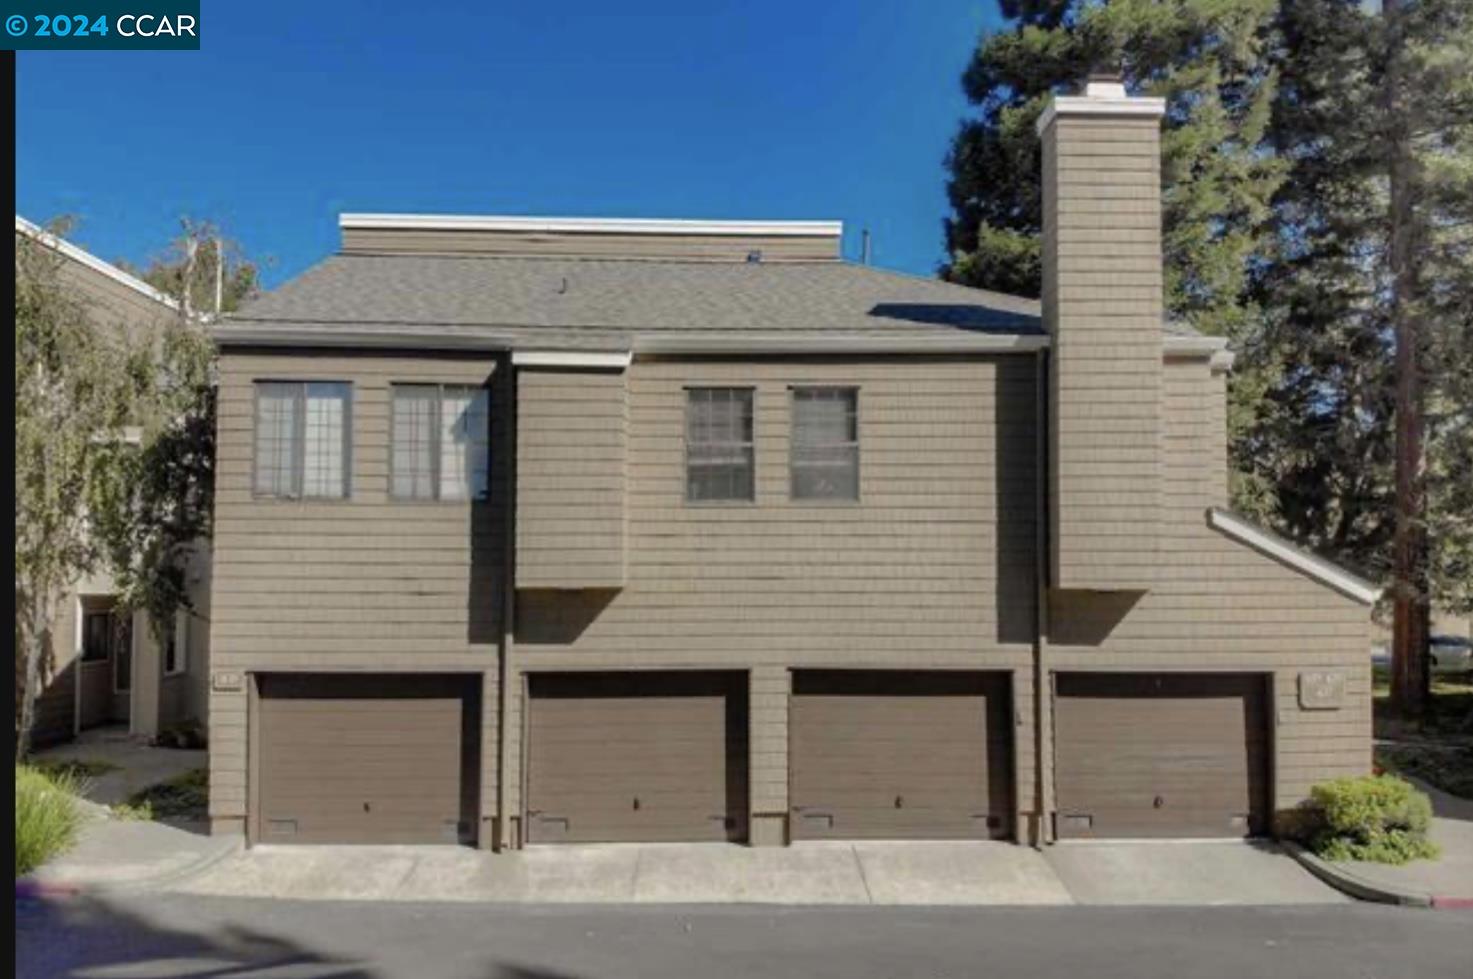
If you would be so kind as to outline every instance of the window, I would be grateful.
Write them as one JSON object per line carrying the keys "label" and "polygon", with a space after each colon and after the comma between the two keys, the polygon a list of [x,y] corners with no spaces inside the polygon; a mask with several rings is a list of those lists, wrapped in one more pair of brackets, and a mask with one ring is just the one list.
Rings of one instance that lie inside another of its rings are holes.
{"label": "window", "polygon": [[110,660],[112,654],[116,624],[116,617],[111,610],[88,610],[84,612],[82,642],[82,658],[84,662],[98,662]]}
{"label": "window", "polygon": [[791,460],[791,494],[795,500],[857,500],[859,495],[859,450],[857,426],[857,388],[808,387],[792,389],[793,421]]}
{"label": "window", "polygon": [[748,388],[694,388],[687,391],[686,427],[687,471],[687,499],[692,502],[727,501],[750,501],[754,499],[753,408],[754,391]]}
{"label": "window", "polygon": [[162,655],[163,674],[167,677],[186,674],[188,669],[188,613],[181,611],[176,614],[175,627],[166,639]]}
{"label": "window", "polygon": [[344,498],[348,496],[350,415],[350,384],[337,382],[258,382],[256,388],[254,492],[259,496],[290,499],[311,498]]}
{"label": "window", "polygon": [[392,386],[392,432],[391,495],[397,499],[440,500],[485,500],[488,494],[489,474],[489,392],[483,387],[443,385],[397,384]]}

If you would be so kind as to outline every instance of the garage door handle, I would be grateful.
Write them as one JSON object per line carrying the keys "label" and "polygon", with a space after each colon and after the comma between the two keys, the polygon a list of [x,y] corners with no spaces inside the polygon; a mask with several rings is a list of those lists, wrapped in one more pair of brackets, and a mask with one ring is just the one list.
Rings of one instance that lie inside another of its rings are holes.
{"label": "garage door handle", "polygon": [[1158,795],[1153,799],[1153,808],[1159,809],[1164,807],[1165,801],[1163,797]]}

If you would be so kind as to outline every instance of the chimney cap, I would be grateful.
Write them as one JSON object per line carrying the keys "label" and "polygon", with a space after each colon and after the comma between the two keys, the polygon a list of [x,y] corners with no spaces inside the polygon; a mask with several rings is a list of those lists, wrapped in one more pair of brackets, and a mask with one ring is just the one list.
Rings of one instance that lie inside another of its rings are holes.
{"label": "chimney cap", "polygon": [[1090,98],[1123,98],[1127,97],[1123,73],[1118,64],[1098,64],[1087,76],[1084,88],[1083,95]]}

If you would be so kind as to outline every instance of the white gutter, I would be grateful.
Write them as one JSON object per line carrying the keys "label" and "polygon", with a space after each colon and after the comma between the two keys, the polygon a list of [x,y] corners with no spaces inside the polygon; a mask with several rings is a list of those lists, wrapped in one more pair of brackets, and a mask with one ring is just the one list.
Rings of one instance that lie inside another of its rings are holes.
{"label": "white gutter", "polygon": [[1207,512],[1208,525],[1268,555],[1356,600],[1368,605],[1374,604],[1385,590],[1324,559],[1310,553],[1224,509],[1213,506]]}
{"label": "white gutter", "polygon": [[512,353],[511,360],[514,367],[582,368],[624,370],[630,365],[633,356],[630,352],[554,351],[518,350]]}
{"label": "white gutter", "polygon": [[339,216],[340,229],[491,231],[556,233],[563,232],[621,234],[810,237],[814,236],[835,237],[842,235],[843,221],[714,221],[679,219],[629,219],[538,217],[483,215],[363,213],[344,213]]}
{"label": "white gutter", "polygon": [[[843,336],[723,333],[710,335],[688,333],[663,335],[609,329],[610,333],[633,332],[632,353],[644,355],[783,355],[1028,353],[1050,348],[1050,337],[1040,334],[970,334],[963,332],[942,336],[896,333],[877,335],[850,334]],[[446,350],[509,350],[531,339],[523,327],[508,333],[469,325],[461,330],[352,329],[288,328],[249,325],[249,321],[227,321],[213,325],[212,333],[217,342],[226,345],[419,348]],[[1163,343],[1164,356],[1213,357],[1213,367],[1224,366],[1225,340],[1211,337],[1166,338]],[[566,353],[574,356],[595,353],[624,355],[630,351],[552,351],[545,347],[524,351],[528,354]]]}
{"label": "white gutter", "polygon": [[102,275],[175,311],[179,308],[178,302],[145,282],[48,231],[16,214],[16,231],[58,252],[68,258],[97,272]]}

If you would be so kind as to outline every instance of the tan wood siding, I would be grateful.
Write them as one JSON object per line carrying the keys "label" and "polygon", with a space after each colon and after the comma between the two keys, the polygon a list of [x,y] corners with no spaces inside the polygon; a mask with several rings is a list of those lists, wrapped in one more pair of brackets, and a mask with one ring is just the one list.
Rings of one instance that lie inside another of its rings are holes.
{"label": "tan wood siding", "polygon": [[1058,797],[1058,830],[1060,837],[1224,837],[1262,834],[1268,828],[1268,767],[1270,752],[1267,706],[1268,677],[1263,675],[1103,674],[1062,674],[1057,677],[1057,698],[1054,708]]}
{"label": "tan wood siding", "polygon": [[747,728],[745,677],[738,674],[613,674],[543,674],[530,677],[527,832],[529,842],[670,841],[741,841],[747,836]]}
{"label": "tan wood siding", "polygon": [[1107,120],[1060,115],[1043,138],[1044,248],[1044,305],[1046,324],[1053,338],[1050,383],[1050,459],[1052,578],[1057,587],[1081,589],[1143,589],[1153,584],[1156,567],[1156,526],[1160,495],[1160,454],[1162,280],[1159,201],[1159,122],[1154,118]]}
{"label": "tan wood siding", "polygon": [[453,843],[469,840],[474,832],[477,742],[466,736],[479,728],[474,681],[456,677],[333,676],[260,676],[261,786],[256,838],[266,843]]}
{"label": "tan wood siding", "polygon": [[[1268,712],[1275,747],[1271,786],[1276,814],[1290,813],[1305,797],[1314,781],[1369,772],[1371,760],[1371,680],[1368,650],[1368,609],[1322,584],[1206,526],[1205,510],[1226,498],[1221,374],[1213,374],[1206,361],[1171,360],[1163,367],[1162,506],[1157,522],[1160,542],[1157,585],[1145,595],[1105,596],[1079,591],[1056,592],[1051,596],[1046,656],[1051,670],[1250,672],[1271,675],[1273,690]],[[1334,710],[1307,710],[1298,702],[1298,679],[1304,671],[1331,671],[1346,677],[1345,703]],[[1044,754],[1050,766],[1056,752]]]}
{"label": "tan wood siding", "polygon": [[[594,669],[746,668],[766,678],[753,700],[753,811],[786,810],[781,760],[787,694],[782,670],[805,667],[991,668],[1018,673],[1020,722],[1031,725],[1032,683],[1029,674],[1034,626],[1035,364],[1030,357],[961,359],[637,360],[629,370],[628,579],[619,592],[518,591],[517,646],[519,670]],[[751,386],[755,388],[756,502],[689,506],[685,501],[684,406],[687,386]],[[802,384],[852,385],[859,388],[860,501],[844,504],[795,502],[789,498],[790,386]],[[1019,738],[1019,806],[1033,807],[1032,739]],[[781,838],[781,830],[764,825],[767,843]],[[506,791],[516,793],[521,779],[507,776]]]}
{"label": "tan wood siding", "polygon": [[794,839],[921,838],[982,839],[1008,837],[1013,814],[1008,677],[1004,674],[879,671],[800,671],[793,676],[790,758]]}
{"label": "tan wood siding", "polygon": [[342,251],[347,254],[454,254],[558,257],[563,258],[664,259],[710,261],[745,261],[751,252],[760,251],[763,261],[797,261],[838,260],[841,240],[837,235],[730,235],[638,234],[598,232],[529,232],[523,231],[344,228],[342,234]]}
{"label": "tan wood siding", "polygon": [[[501,614],[506,556],[507,393],[496,357],[332,351],[262,351],[227,349],[221,355],[211,637],[212,673],[225,675],[279,671],[405,672],[495,671],[501,638]],[[483,503],[400,501],[389,498],[390,384],[404,382],[490,385],[492,444],[489,500]],[[343,500],[288,501],[256,498],[252,495],[254,381],[265,379],[341,380],[352,384],[351,496]],[[245,689],[214,690],[210,696],[211,816],[223,826],[245,814]]]}
{"label": "tan wood siding", "polygon": [[625,575],[625,496],[628,411],[625,371],[564,371],[522,368],[517,373],[516,582],[518,588],[611,588],[623,586]]}

